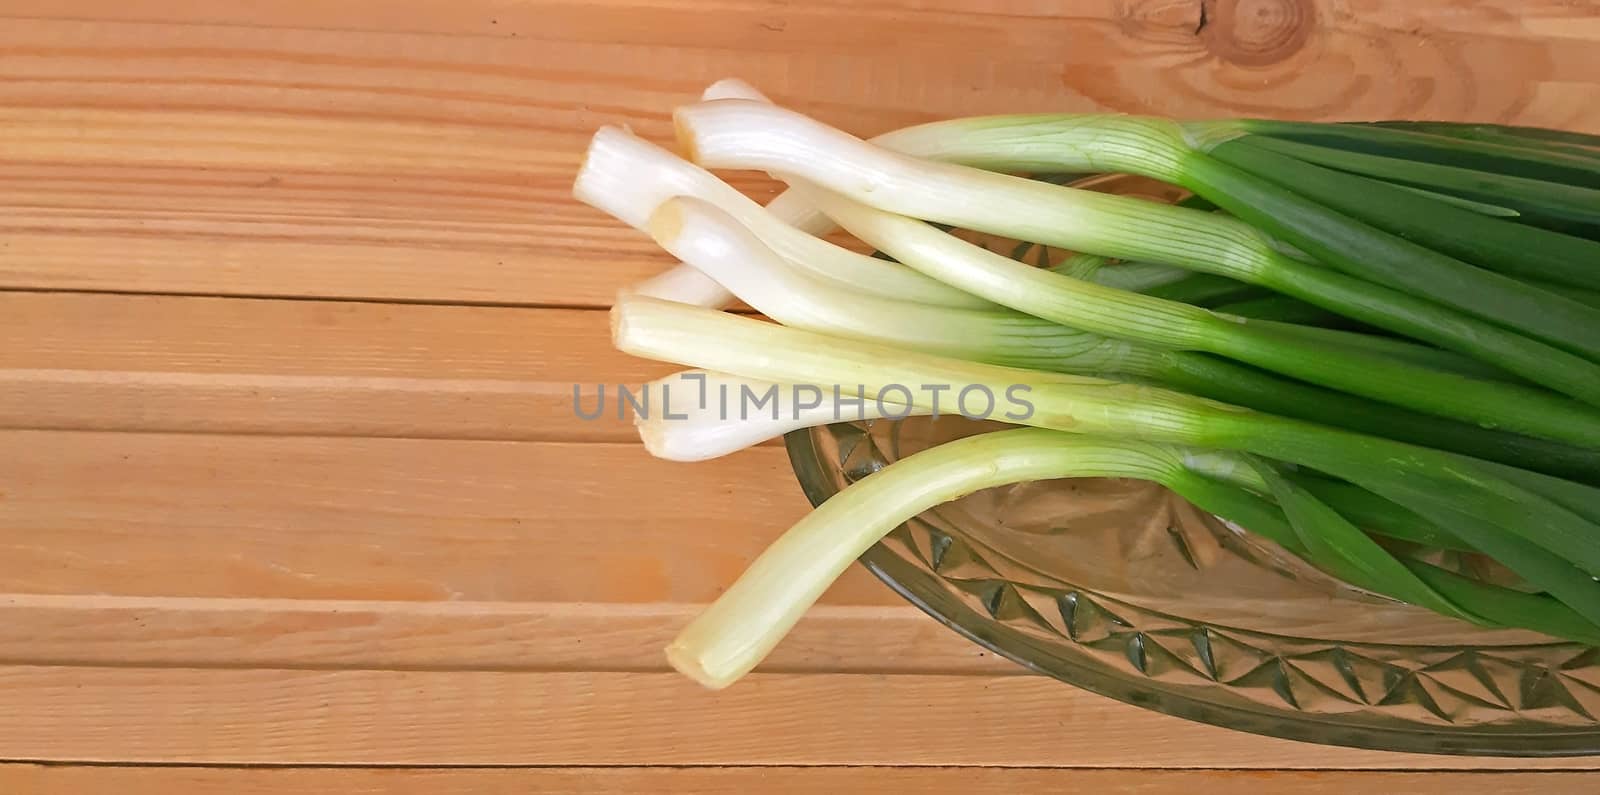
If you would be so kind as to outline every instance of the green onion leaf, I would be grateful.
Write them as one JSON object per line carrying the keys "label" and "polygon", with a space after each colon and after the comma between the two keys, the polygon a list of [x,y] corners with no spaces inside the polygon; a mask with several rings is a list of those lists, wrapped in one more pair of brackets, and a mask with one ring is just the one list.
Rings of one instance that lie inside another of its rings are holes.
{"label": "green onion leaf", "polygon": [[1283,510],[1301,544],[1310,554],[1310,560],[1346,582],[1473,623],[1485,623],[1483,619],[1464,610],[1428,586],[1395,557],[1309,491],[1283,477],[1271,466],[1262,466],[1261,470],[1276,501]]}
{"label": "green onion leaf", "polygon": [[[1501,274],[1488,271],[1375,228],[1317,203],[1302,192],[1320,192],[1319,183],[1331,190],[1347,185],[1347,175],[1252,145],[1243,139],[1218,144],[1206,157],[1193,158],[1186,171],[1191,186],[1229,209],[1234,215],[1279,236],[1336,269],[1445,304],[1588,357],[1600,359],[1600,310],[1554,295]],[[1475,219],[1485,226],[1493,219]]]}

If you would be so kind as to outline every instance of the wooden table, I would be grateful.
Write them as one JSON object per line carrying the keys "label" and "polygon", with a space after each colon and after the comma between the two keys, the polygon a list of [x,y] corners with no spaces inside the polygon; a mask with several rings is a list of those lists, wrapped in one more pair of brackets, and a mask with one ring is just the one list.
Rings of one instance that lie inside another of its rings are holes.
{"label": "wooden table", "polygon": [[1019,672],[942,630],[859,570],[850,572],[756,676],[713,696],[666,670],[659,647],[806,506],[777,446],[698,465],[664,464],[645,456],[623,421],[574,422],[572,384],[636,383],[669,370],[610,351],[603,310],[616,289],[668,265],[642,237],[568,198],[586,136],[608,122],[665,140],[668,111],[720,76],[742,76],[784,101],[864,135],[952,114],[1054,109],[1325,118],[1407,117],[1515,122],[1600,132],[1600,2],[1499,0],[876,0],[866,3],[661,0],[298,0],[287,2],[8,0],[0,5],[0,566],[0,756],[0,792],[1093,792],[1116,793],[1427,791],[1595,792],[1600,761],[1432,758],[1321,747],[1243,735],[1150,713]]}

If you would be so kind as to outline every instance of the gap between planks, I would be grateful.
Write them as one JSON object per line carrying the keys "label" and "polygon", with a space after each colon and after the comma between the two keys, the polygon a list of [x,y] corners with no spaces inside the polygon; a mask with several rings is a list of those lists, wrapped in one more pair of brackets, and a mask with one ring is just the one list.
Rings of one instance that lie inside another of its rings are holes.
{"label": "gap between planks", "polygon": [[755,674],[726,690],[710,692],[674,673],[602,673],[244,670],[0,665],[0,714],[6,715],[5,756],[11,759],[131,763],[481,766],[566,765],[930,765],[934,766],[1387,769],[1595,769],[1596,758],[1519,759],[1442,757],[1330,747],[1245,735],[1128,706],[1043,677],[821,674]]}
{"label": "gap between planks", "polygon": [[[45,429],[539,441],[637,441],[631,420],[619,416],[618,384],[632,388],[682,368],[623,355],[612,348],[606,312],[592,310],[328,301],[0,291],[0,427]],[[574,388],[581,390],[584,411],[592,411],[600,384],[609,390],[604,416],[579,422],[574,411]]]}
{"label": "gap between planks", "polygon": [[[681,604],[426,602],[0,594],[0,664],[228,668],[667,672],[662,649],[704,606]],[[760,668],[766,673],[829,672],[901,674],[1020,675],[1028,671],[965,640],[910,606],[818,606],[814,607]]]}
{"label": "gap between planks", "polygon": [[395,795],[586,795],[599,792],[621,795],[744,795],[755,792],[783,795],[865,792],[980,795],[1079,795],[1190,795],[1254,790],[1279,795],[1343,795],[1358,791],[1397,792],[1409,795],[1455,795],[1462,792],[1493,792],[1499,795],[1593,795],[1595,775],[1581,772],[1522,772],[1264,771],[952,767],[653,767],[444,769],[430,768],[250,768],[0,764],[0,790],[35,795],[208,795],[221,792],[230,795],[348,795],[352,793]]}

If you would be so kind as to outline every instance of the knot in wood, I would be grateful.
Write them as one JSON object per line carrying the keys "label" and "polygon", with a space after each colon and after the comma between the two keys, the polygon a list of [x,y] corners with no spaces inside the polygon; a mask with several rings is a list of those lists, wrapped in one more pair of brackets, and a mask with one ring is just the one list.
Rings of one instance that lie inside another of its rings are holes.
{"label": "knot in wood", "polygon": [[1315,23],[1314,0],[1202,0],[1202,23],[1198,33],[1212,54],[1229,63],[1248,66],[1270,65],[1287,59],[1303,47]]}

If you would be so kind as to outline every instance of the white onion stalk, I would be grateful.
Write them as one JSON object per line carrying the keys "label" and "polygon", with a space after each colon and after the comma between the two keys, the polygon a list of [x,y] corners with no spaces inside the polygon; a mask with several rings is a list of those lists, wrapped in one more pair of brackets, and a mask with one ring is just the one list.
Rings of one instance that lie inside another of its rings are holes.
{"label": "white onion stalk", "polygon": [[[657,207],[673,196],[689,196],[708,202],[737,219],[769,247],[788,260],[852,290],[940,306],[985,307],[988,303],[894,263],[845,249],[790,226],[711,173],[620,128],[604,127],[594,135],[573,187],[575,197],[642,231]],[[662,297],[672,299],[676,294],[708,299],[718,294],[703,286],[694,286],[695,278],[674,270],[652,280],[672,287]]]}
{"label": "white onion stalk", "polygon": [[[790,225],[820,237],[834,231],[837,227],[834,222],[804,199],[790,191],[784,191],[767,204],[767,209]],[[767,96],[745,81],[735,78],[727,78],[714,83],[703,91],[701,100],[739,99],[775,105]],[[892,139],[896,133],[892,132],[872,140],[877,144]]]}
{"label": "white onion stalk", "polygon": [[783,324],[833,334],[900,345],[908,348],[971,360],[1057,371],[1093,374],[1107,372],[1151,374],[1157,354],[1126,342],[1093,335],[1011,310],[940,307],[909,303],[844,289],[795,268],[724,211],[698,199],[678,197],[663,203],[648,223],[650,233],[670,254],[706,273],[752,307]]}
{"label": "white onion stalk", "polygon": [[[713,101],[721,99],[741,99],[774,104],[771,99],[751,84],[739,78],[724,78],[713,83],[702,92],[701,97],[702,101]],[[826,222],[831,223],[824,218]]]}
{"label": "white onion stalk", "polygon": [[[992,137],[973,142],[967,140],[956,130],[945,129],[967,120],[936,122],[890,132],[871,139],[872,143],[913,156],[977,166],[990,165],[999,142]],[[1132,263],[1104,269],[1106,258],[1080,253],[1052,269],[1081,279],[1137,292],[1178,280],[1190,274],[1186,269],[1151,263]],[[820,236],[828,234],[838,228],[835,223],[798,193],[788,189],[767,204],[768,211],[788,224]],[[749,84],[734,77],[715,82],[702,93],[702,100],[736,99],[771,104],[771,99]],[[692,281],[703,278],[685,265],[673,269],[678,279]],[[1074,168],[1089,171],[1095,170],[1089,162],[1072,164]],[[1002,170],[1025,170],[1020,167]]]}
{"label": "white onion stalk", "polygon": [[983,489],[1017,482],[1073,477],[1127,477],[1161,481],[1183,476],[1183,450],[1165,445],[1078,437],[1034,428],[979,435],[950,442],[915,454],[871,474],[833,496],[774,542],[718,599],[688,625],[665,650],[672,667],[710,689],[721,689],[738,680],[766,657],[816,600],[857,558],[894,528],[924,511]]}
{"label": "white onion stalk", "polygon": [[[843,422],[901,418],[932,414],[931,408],[867,399],[848,391],[838,397],[822,387],[767,382],[696,369],[665,377],[644,386],[652,394],[671,395],[670,403],[659,410],[635,415],[635,424],[646,450],[658,458],[683,462],[702,461],[724,456],[777,438],[800,429]],[[751,409],[750,402],[756,398],[764,401],[760,409]],[[777,396],[765,403],[768,394]]]}
{"label": "white onion stalk", "polygon": [[[767,204],[766,209],[775,217],[793,227],[819,237],[829,234],[837,228],[835,223],[800,196],[791,191],[784,191]],[[702,100],[739,99],[772,104],[767,96],[745,81],[735,78],[727,78],[714,83],[701,94]],[[688,265],[680,265],[671,270],[676,279],[688,282],[710,279]],[[892,132],[872,140],[894,148],[891,143],[897,133]]]}
{"label": "white onion stalk", "polygon": [[[1189,149],[1188,136],[1179,124],[1160,118],[1104,115],[1023,114],[953,119],[912,126],[874,137],[870,143],[908,156],[1004,172],[1045,172],[1073,171],[1140,174],[1173,183],[1181,173],[1182,159]],[[734,77],[716,82],[702,93],[702,101],[738,100],[775,105],[753,85]],[[784,193],[771,203],[798,217],[806,204],[803,198]],[[833,230],[826,221],[814,221],[812,227],[820,235]]]}
{"label": "white onion stalk", "polygon": [[910,387],[910,397],[894,397],[894,402],[931,408],[931,396],[921,395],[923,385],[942,385],[952,395],[969,386],[982,387],[997,397],[1017,385],[1035,406],[1026,417],[998,416],[993,418],[1085,433],[1128,430],[1130,425],[1198,430],[1192,421],[1194,412],[1251,415],[1255,413],[1168,390],[1089,377],[986,364],[917,352],[894,346],[780,326],[751,318],[634,295],[620,295],[612,311],[613,343],[623,353],[759,380],[784,383],[841,385],[850,391],[860,386],[870,398],[898,385]]}
{"label": "white onion stalk", "polygon": [[648,279],[625,288],[621,291],[686,304],[711,308],[721,308],[729,305],[735,298],[730,291],[698,270],[686,265],[680,265],[668,269]]}
{"label": "white onion stalk", "polygon": [[[1088,254],[1080,254],[1053,270],[1074,266],[1080,266],[1070,274],[1085,280],[1136,291],[1176,281],[1190,273],[1184,269],[1148,263],[1136,263],[1101,269],[1106,259]],[[765,207],[771,216],[791,226],[820,237],[838,228],[834,222],[800,195],[787,189]],[[888,133],[873,139],[873,143],[915,155],[960,162],[958,157],[944,157],[937,143],[949,140],[959,144],[960,137],[951,135],[928,135],[923,129],[931,124]],[[771,100],[748,83],[734,77],[715,82],[702,93],[702,100],[739,99],[771,104]],[[685,285],[684,290],[693,294],[692,285],[698,281],[712,286],[713,280],[688,265],[680,265],[662,275],[672,285]],[[714,295],[721,287],[706,287],[707,294]],[[647,292],[670,300],[673,295]],[[908,146],[901,146],[901,137],[906,137]],[[721,306],[726,304],[700,303],[704,306]]]}
{"label": "white onion stalk", "polygon": [[969,167],[916,159],[865,141],[782,107],[746,100],[721,100],[677,108],[674,115],[680,144],[691,160],[709,168],[752,169],[800,177],[860,202],[898,214],[1109,257],[1174,265],[1258,282],[1265,261],[1280,256],[1266,237],[1245,223],[1208,213],[1134,198],[1068,188]]}

